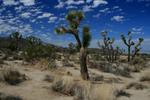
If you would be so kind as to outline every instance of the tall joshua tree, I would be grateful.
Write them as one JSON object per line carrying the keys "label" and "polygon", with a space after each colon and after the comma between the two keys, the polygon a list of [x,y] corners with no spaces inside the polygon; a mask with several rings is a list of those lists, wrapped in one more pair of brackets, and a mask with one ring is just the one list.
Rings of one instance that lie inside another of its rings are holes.
{"label": "tall joshua tree", "polygon": [[124,35],[121,35],[121,38],[124,43],[128,48],[128,62],[130,62],[131,58],[131,47],[135,44],[132,40],[131,32],[128,32],[128,41]]}
{"label": "tall joshua tree", "polygon": [[119,48],[116,47],[115,49],[113,46],[113,44],[115,40],[114,38],[111,38],[107,36],[108,32],[106,31],[102,32],[101,33],[101,34],[103,38],[103,44],[101,45],[99,41],[98,44],[101,49],[102,48],[104,55],[104,57],[108,60],[106,61],[113,62],[116,60],[117,60],[117,55],[118,57],[120,50],[119,52]]}
{"label": "tall joshua tree", "polygon": [[19,32],[15,32],[11,34],[10,37],[12,40],[13,45],[12,43],[13,46],[14,44],[15,50],[18,50],[19,48],[19,43],[22,37],[22,36]]}
{"label": "tall joshua tree", "polygon": [[[131,32],[128,32],[128,41],[124,35],[121,35],[122,40],[124,43],[128,48],[128,62],[130,62],[131,61],[131,57],[132,55],[132,59],[136,56],[141,49],[140,47],[141,43],[145,40],[143,38],[139,38],[139,40],[136,45],[132,40]],[[134,46],[133,54],[131,55],[131,51],[133,46]]]}
{"label": "tall joshua tree", "polygon": [[141,47],[141,43],[145,40],[143,38],[139,38],[138,42],[134,47],[132,58],[133,60],[135,56],[140,52],[141,48],[140,45]]}
{"label": "tall joshua tree", "polygon": [[87,66],[87,47],[89,46],[91,39],[90,30],[88,26],[84,26],[82,29],[82,37],[80,37],[79,32],[79,26],[84,17],[83,13],[80,11],[71,11],[67,14],[66,19],[68,21],[69,25],[69,27],[67,28],[63,26],[62,26],[59,28],[57,28],[55,29],[56,33],[61,34],[68,34],[73,35],[77,42],[77,46],[80,52],[80,64],[81,70],[80,70],[82,78],[85,80],[88,80],[89,78],[89,76]]}

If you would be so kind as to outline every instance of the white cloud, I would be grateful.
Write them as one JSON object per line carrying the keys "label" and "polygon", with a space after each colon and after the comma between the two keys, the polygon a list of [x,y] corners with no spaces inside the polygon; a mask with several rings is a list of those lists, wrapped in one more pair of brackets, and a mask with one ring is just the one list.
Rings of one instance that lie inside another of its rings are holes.
{"label": "white cloud", "polygon": [[21,17],[25,18],[29,18],[31,15],[31,13],[27,12],[24,13],[23,14],[22,12]]}
{"label": "white cloud", "polygon": [[109,8],[104,8],[106,9],[104,9],[98,11],[104,13],[110,10]]}
{"label": "white cloud", "polygon": [[87,5],[83,7],[83,12],[88,12],[94,10],[91,8],[92,7]]}
{"label": "white cloud", "polygon": [[26,6],[30,6],[35,4],[35,0],[20,0],[20,2],[24,4]]}
{"label": "white cloud", "polygon": [[6,5],[17,5],[19,3],[14,0],[3,0],[3,4]]}
{"label": "white cloud", "polygon": [[79,1],[75,0],[66,0],[65,4],[66,3],[68,5],[74,5],[72,4],[77,5],[84,4],[84,0],[77,0]]}
{"label": "white cloud", "polygon": [[0,34],[4,34],[7,35],[15,31],[19,31],[21,34],[26,35],[24,34],[29,34],[33,32],[33,30],[30,24],[26,24],[22,23],[18,24],[17,23],[13,21],[13,23],[7,22],[6,23],[4,19],[3,22],[0,18]]}
{"label": "white cloud", "polygon": [[99,13],[95,15],[92,16],[95,18],[99,18],[101,14]]}
{"label": "white cloud", "polygon": [[59,18],[55,16],[51,16],[53,17],[50,17],[48,23],[53,23],[54,22]]}
{"label": "white cloud", "polygon": [[84,0],[77,0],[79,1],[75,0],[68,0],[62,1],[64,0],[58,0],[58,4],[54,7],[57,8],[63,8],[66,4],[67,6],[65,7],[72,5],[79,5],[84,4]]}
{"label": "white cloud", "polygon": [[94,0],[93,3],[93,8],[98,7],[98,6],[103,4],[104,5],[108,4],[108,2],[104,0]]}
{"label": "white cloud", "polygon": [[119,16],[114,16],[110,19],[113,21],[119,22],[123,22],[124,20],[124,16],[121,16],[117,15]]}
{"label": "white cloud", "polygon": [[143,27],[133,27],[132,29],[132,33],[135,34],[144,34],[143,29]]}
{"label": "white cloud", "polygon": [[75,6],[67,6],[66,9],[77,9],[77,7]]}
{"label": "white cloud", "polygon": [[86,0],[87,3],[89,3],[93,1],[94,0]]}
{"label": "white cloud", "polygon": [[62,2],[60,1],[62,0],[58,0],[58,5],[55,6],[55,8],[63,8],[64,7],[64,3]]}
{"label": "white cloud", "polygon": [[42,18],[46,18],[54,15],[51,13],[44,13],[40,16],[37,17],[41,19]]}
{"label": "white cloud", "polygon": [[9,6],[14,5],[16,5],[20,3],[22,3],[26,6],[30,6],[35,4],[35,0],[17,0],[19,1],[13,0],[2,0],[4,5],[11,5]]}

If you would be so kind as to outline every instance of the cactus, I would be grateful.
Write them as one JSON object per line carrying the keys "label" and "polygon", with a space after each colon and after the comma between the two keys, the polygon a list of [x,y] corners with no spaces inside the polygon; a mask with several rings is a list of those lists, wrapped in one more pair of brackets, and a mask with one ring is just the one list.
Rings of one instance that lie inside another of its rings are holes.
{"label": "cactus", "polygon": [[80,70],[82,78],[85,80],[88,80],[89,78],[89,76],[87,66],[87,47],[89,46],[91,39],[90,30],[88,26],[84,26],[82,30],[82,40],[79,34],[79,28],[78,30],[81,21],[83,20],[84,16],[82,12],[80,11],[71,11],[67,14],[66,19],[68,21],[69,25],[69,27],[67,28],[63,26],[59,28],[57,28],[55,29],[56,33],[61,34],[66,34],[66,33],[74,36],[77,42],[77,47],[79,51],[80,49],[80,64],[81,70]]}
{"label": "cactus", "polygon": [[135,44],[132,40],[131,32],[128,32],[128,41],[124,35],[121,35],[121,38],[124,43],[128,48],[128,62],[132,61],[131,60],[131,49],[133,45],[134,47],[134,43]]}

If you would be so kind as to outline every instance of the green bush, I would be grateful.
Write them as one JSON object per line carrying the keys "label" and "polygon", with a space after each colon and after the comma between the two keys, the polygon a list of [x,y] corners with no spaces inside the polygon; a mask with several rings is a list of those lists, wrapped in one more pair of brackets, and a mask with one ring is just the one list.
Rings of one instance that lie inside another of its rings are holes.
{"label": "green bush", "polygon": [[29,61],[32,60],[42,58],[46,58],[46,57],[50,58],[54,58],[55,57],[55,53],[53,49],[50,45],[46,44],[42,44],[41,40],[35,37],[31,36],[29,37],[27,37],[26,41],[27,39],[27,46],[24,50],[24,56],[25,60]]}

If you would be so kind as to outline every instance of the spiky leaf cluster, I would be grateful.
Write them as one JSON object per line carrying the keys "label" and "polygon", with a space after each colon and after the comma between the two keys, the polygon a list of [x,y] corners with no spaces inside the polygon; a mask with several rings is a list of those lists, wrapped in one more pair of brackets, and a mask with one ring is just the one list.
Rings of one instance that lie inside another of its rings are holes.
{"label": "spiky leaf cluster", "polygon": [[84,28],[83,26],[83,35],[82,44],[84,48],[88,47],[90,44],[91,38],[90,31],[89,27],[85,26]]}
{"label": "spiky leaf cluster", "polygon": [[79,29],[78,29],[80,24],[84,17],[83,13],[80,11],[71,11],[67,14],[66,19],[68,21],[69,25],[68,27],[62,26],[59,28],[55,28],[55,32],[58,34],[70,34],[74,36],[77,42],[77,47],[80,48],[83,46],[84,48],[89,46],[91,38],[90,31],[89,27],[85,26],[84,26],[82,30],[83,36],[82,34],[83,38],[82,36],[82,42],[80,37],[79,34]]}

